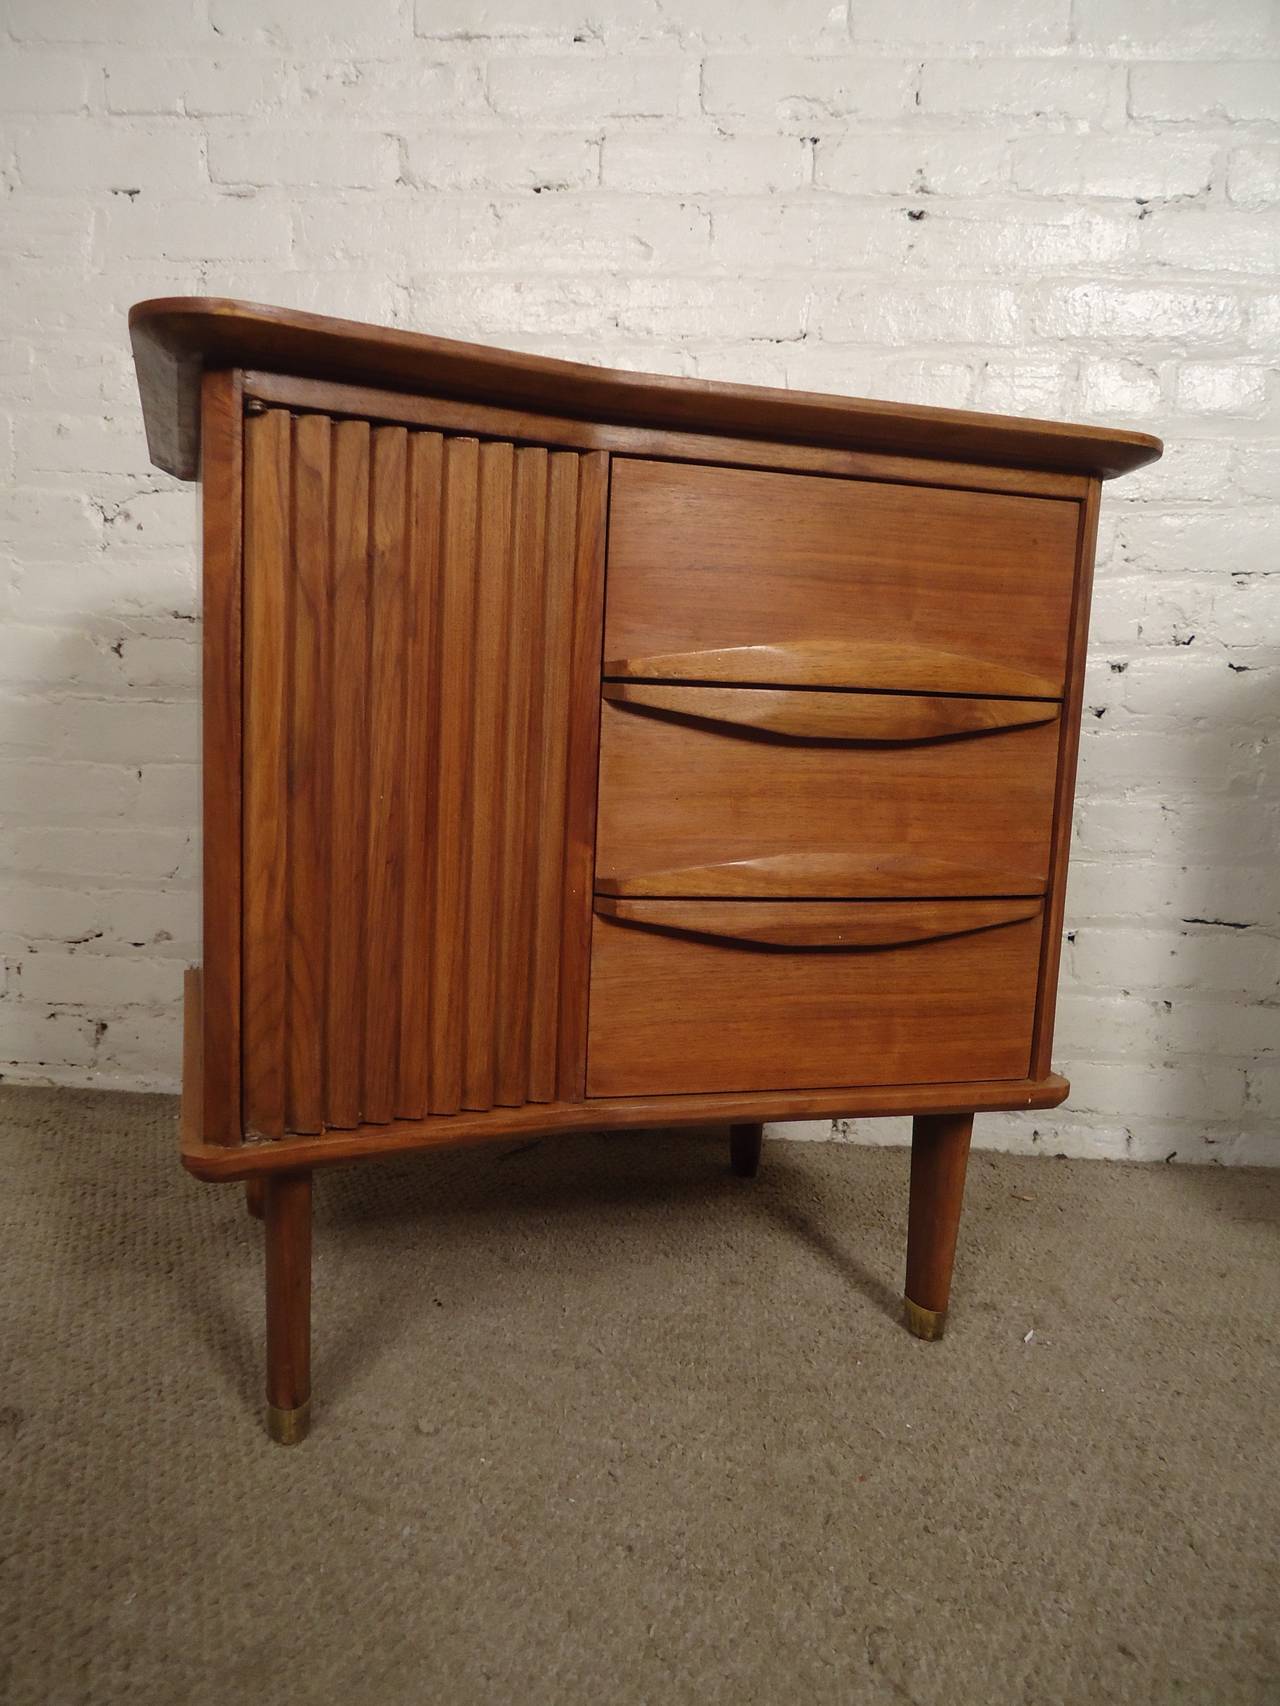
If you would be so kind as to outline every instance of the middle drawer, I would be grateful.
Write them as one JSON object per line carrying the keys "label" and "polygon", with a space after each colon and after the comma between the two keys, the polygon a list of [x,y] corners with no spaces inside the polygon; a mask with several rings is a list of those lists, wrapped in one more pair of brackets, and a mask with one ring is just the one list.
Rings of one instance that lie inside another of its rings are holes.
{"label": "middle drawer", "polygon": [[1048,870],[1059,729],[1059,705],[1047,701],[606,682],[602,713],[596,890],[617,896],[836,897],[1027,895],[1043,892]]}

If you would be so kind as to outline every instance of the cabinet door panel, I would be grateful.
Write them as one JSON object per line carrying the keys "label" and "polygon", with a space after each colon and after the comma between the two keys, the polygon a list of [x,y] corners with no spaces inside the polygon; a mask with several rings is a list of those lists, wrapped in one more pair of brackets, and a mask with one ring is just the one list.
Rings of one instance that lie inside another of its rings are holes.
{"label": "cabinet door panel", "polygon": [[[562,1036],[563,984],[586,985],[587,884],[566,899],[566,818],[595,786],[594,703],[574,694],[574,599],[592,601],[602,573],[605,458],[272,409],[246,420],[243,1118],[248,1131],[270,1136],[554,1099],[566,1055],[582,1081],[582,1039]],[[592,727],[571,747],[571,709],[587,702]],[[599,629],[579,662],[599,687]],[[561,942],[580,942],[581,961],[561,978]]]}

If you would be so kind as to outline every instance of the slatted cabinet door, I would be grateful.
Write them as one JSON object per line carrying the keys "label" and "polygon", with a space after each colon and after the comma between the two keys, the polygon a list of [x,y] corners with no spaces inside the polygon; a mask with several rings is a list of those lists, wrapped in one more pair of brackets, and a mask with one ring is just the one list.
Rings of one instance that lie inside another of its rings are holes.
{"label": "slatted cabinet door", "polygon": [[[586,1038],[569,991],[584,982],[591,887],[575,866],[573,813],[590,814],[595,767],[594,726],[573,729],[574,708],[592,702],[574,689],[575,608],[598,608],[606,482],[605,457],[267,408],[245,420],[243,1115],[246,1132],[270,1138],[580,1095]],[[578,665],[598,684],[600,634],[577,622]],[[583,962],[562,978],[562,956],[578,944]]]}

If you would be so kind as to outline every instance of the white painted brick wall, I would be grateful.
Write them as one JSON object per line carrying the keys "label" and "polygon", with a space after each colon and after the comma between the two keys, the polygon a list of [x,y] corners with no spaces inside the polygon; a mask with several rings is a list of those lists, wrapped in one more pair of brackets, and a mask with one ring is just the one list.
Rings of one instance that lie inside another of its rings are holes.
{"label": "white painted brick wall", "polygon": [[[1109,489],[1102,533],[1058,1053],[1076,1088],[1064,1111],[981,1121],[982,1142],[1085,1154],[1280,1161],[1280,396],[1280,45],[1272,0],[740,0],[8,0],[0,16],[4,287],[0,309],[0,1071],[17,1079],[167,1088],[177,1083],[179,981],[198,939],[196,496],[148,467],[126,341],[124,310],[145,294],[226,293],[634,367],[1131,424],[1166,436],[1166,462]],[[898,1142],[903,1122],[843,1123],[836,1135]]]}

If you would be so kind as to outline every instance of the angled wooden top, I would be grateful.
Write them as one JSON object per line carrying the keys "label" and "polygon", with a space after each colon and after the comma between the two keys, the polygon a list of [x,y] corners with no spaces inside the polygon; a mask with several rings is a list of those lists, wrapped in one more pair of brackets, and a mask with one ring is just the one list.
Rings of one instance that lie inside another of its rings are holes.
{"label": "angled wooden top", "polygon": [[760,387],[625,372],[301,312],[219,298],[183,297],[144,300],[130,310],[129,323],[150,454],[157,466],[185,480],[198,474],[200,374],[205,367],[245,367],[304,377],[343,381],[625,425],[802,443],[844,449],[1114,477],[1153,461],[1162,454],[1161,440],[1143,433]]}

